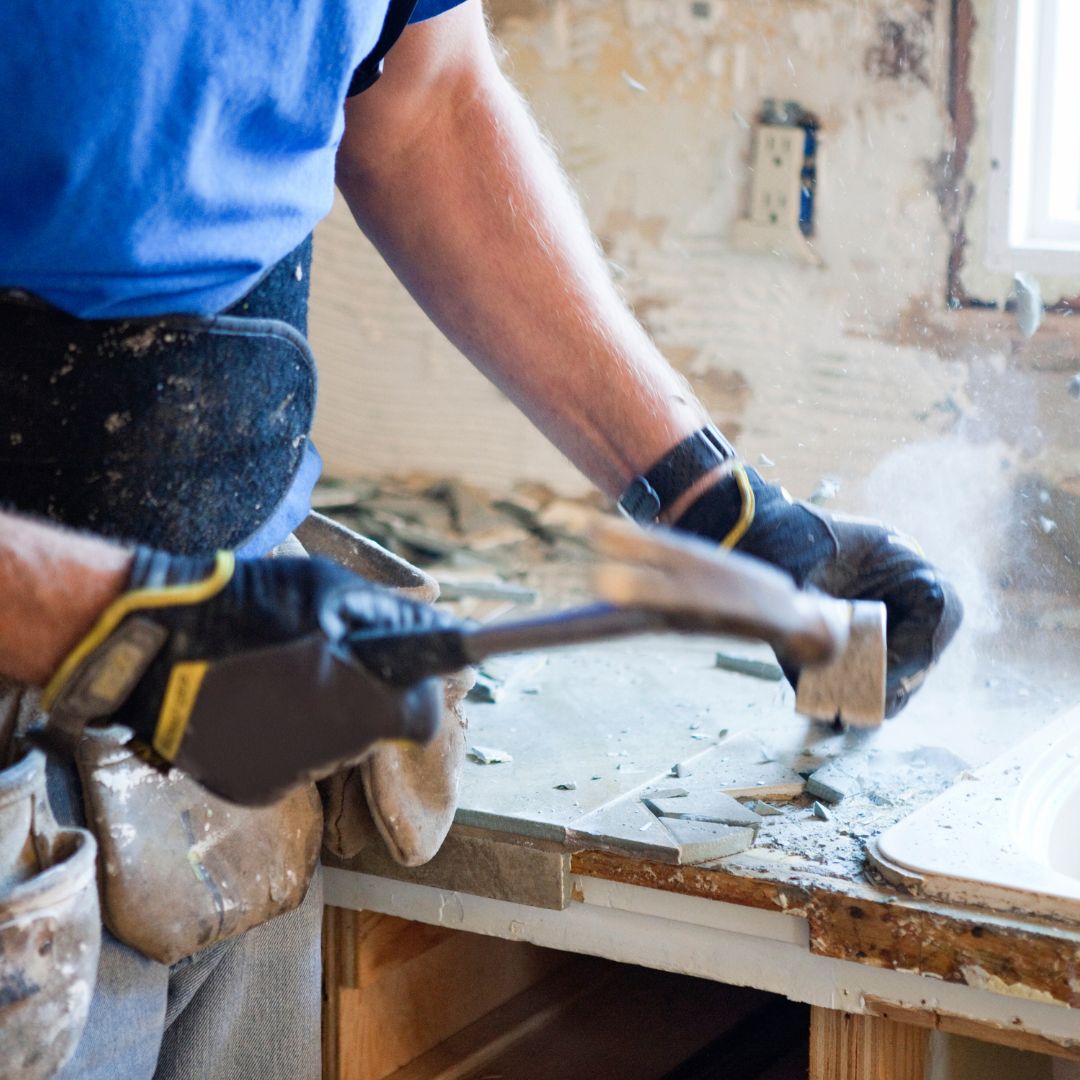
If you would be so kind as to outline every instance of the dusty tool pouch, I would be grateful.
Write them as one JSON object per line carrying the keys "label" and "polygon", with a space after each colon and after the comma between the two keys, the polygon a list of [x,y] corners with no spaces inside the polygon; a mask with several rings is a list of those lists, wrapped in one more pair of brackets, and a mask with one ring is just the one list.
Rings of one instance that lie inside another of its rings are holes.
{"label": "dusty tool pouch", "polygon": [[115,936],[160,963],[169,964],[293,909],[304,899],[317,859],[322,817],[315,787],[305,784],[269,807],[241,807],[211,796],[179,769],[163,774],[134,756],[117,730],[88,731],[78,747],[77,758],[88,824],[96,833],[101,851],[100,878],[103,919]]}
{"label": "dusty tool pouch", "polygon": [[148,319],[81,320],[16,290],[0,293],[0,503],[71,526],[184,554],[237,547],[260,527],[283,501],[305,459],[316,389],[314,362],[301,328],[310,245],[304,245],[276,267],[234,310],[214,317],[174,316]]}
{"label": "dusty tool pouch", "polygon": [[[53,1076],[75,1050],[85,1024],[95,980],[100,944],[100,924],[96,883],[94,838],[84,829],[57,827],[49,808],[45,788],[45,757],[35,750],[0,771],[0,1060],[0,1072],[13,1080],[38,1080]],[[0,684],[0,712],[17,707],[18,690]]]}
{"label": "dusty tool pouch", "polygon": [[[324,843],[329,852],[342,858],[351,858],[381,837],[395,860],[404,866],[416,866],[434,857],[453,822],[465,754],[467,722],[462,701],[473,680],[471,671],[446,679],[443,722],[436,737],[429,744],[380,744],[360,763],[320,783],[324,807]],[[296,531],[307,552],[328,557],[369,580],[394,589],[412,599],[432,604],[438,597],[438,584],[427,574],[368,539],[319,514],[312,514]]]}

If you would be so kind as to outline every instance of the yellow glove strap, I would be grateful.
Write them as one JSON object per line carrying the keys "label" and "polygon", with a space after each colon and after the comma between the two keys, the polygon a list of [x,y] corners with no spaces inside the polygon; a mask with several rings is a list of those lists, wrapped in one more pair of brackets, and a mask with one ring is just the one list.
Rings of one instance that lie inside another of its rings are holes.
{"label": "yellow glove strap", "polygon": [[[162,587],[133,590],[122,595],[105,610],[89,632],[64,660],[43,691],[41,703],[44,710],[49,712],[70,679],[92,653],[104,643],[126,617],[141,610],[200,603],[219,593],[231,580],[236,565],[233,552],[217,552],[214,571],[202,581]],[[127,667],[134,658],[127,656],[123,649],[119,649],[96,678],[103,681],[101,697],[110,697],[105,682],[126,682]]]}
{"label": "yellow glove strap", "polygon": [[733,550],[738,543],[745,535],[754,520],[756,505],[754,492],[742,463],[737,462],[733,465],[732,474],[738,487],[742,501],[741,511],[736,523],[719,544],[724,550]]}

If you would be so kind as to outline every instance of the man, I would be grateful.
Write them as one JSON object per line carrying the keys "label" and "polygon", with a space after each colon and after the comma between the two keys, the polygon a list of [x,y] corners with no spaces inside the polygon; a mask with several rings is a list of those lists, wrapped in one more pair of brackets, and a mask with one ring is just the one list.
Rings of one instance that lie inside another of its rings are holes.
{"label": "man", "polygon": [[[669,367],[615,292],[580,209],[526,110],[496,66],[478,0],[422,0],[374,84],[369,62],[387,16],[382,0],[264,4],[69,2],[48,14],[27,0],[9,6],[6,41],[21,41],[0,66],[8,143],[0,183],[0,284],[10,289],[0,310],[5,375],[0,375],[0,499],[29,517],[0,512],[0,674],[64,701],[88,652],[80,645],[118,598],[177,587],[211,606],[192,624],[197,601],[168,608],[171,642],[234,634],[221,649],[243,657],[268,622],[283,649],[317,631],[333,590],[354,590],[356,623],[380,627],[421,616],[365,595],[363,585],[291,562],[240,561],[205,595],[220,568],[207,553],[222,547],[262,556],[301,520],[318,463],[306,440],[312,382],[302,337],[307,277],[305,238],[330,204],[335,181],[361,227],[436,324],[595,483],[637,519],[685,528],[778,565],[800,582],[844,596],[884,599],[889,612],[889,709],[898,712],[950,639],[960,618],[958,599],[914,548],[882,527],[834,520],[797,505],[738,463],[680,376]],[[314,887],[300,909],[168,966],[107,937],[87,1030],[63,1076],[158,1077],[318,1077],[318,891]],[[118,717],[139,731],[169,689],[155,660]],[[432,701],[421,697],[388,703],[386,715],[421,729],[431,722]],[[187,560],[59,531],[41,517],[191,557]],[[317,719],[341,706],[333,688],[294,681]],[[366,703],[382,693],[369,682],[356,693]],[[143,738],[160,749],[152,723]]]}

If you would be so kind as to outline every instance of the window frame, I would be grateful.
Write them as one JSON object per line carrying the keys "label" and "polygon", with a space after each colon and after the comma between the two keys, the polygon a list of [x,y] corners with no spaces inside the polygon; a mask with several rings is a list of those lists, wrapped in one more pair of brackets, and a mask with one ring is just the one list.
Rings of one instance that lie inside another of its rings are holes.
{"label": "window frame", "polygon": [[[995,47],[990,106],[990,160],[988,233],[985,260],[988,269],[1010,273],[1020,270],[1063,276],[1080,274],[1080,189],[1075,210],[1070,206],[1070,221],[1054,217],[1050,211],[1052,196],[1050,181],[1055,156],[1070,151],[1069,167],[1080,187],[1080,136],[1064,147],[1054,137],[1054,123],[1063,124],[1060,99],[1055,103],[1055,91],[1060,92],[1061,66],[1067,50],[1064,36],[1054,30],[1062,24],[1062,2],[1074,4],[1065,17],[1080,20],[1080,0],[996,0],[994,41]],[[1080,132],[1080,97],[1073,106]]]}

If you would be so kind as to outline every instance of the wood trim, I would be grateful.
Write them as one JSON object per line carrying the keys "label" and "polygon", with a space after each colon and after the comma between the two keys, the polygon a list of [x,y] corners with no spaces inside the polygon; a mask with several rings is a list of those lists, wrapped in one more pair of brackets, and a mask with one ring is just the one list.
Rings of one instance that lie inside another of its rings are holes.
{"label": "wood trim", "polygon": [[912,1008],[867,994],[863,999],[863,1006],[869,1015],[906,1024],[972,1038],[1019,1050],[1062,1058],[1072,1061],[1080,1061],[1080,1041],[1059,1042],[1047,1037],[1018,1028],[1006,1028],[988,1024],[959,1015],[936,1010]]}
{"label": "wood trim", "polygon": [[811,1011],[809,1080],[927,1080],[926,1062],[929,1043],[929,1030],[886,1018],[848,1013],[815,1007]]}
{"label": "wood trim", "polygon": [[811,952],[823,956],[934,977],[1028,997],[1043,997],[1080,1009],[1080,929],[1051,921],[948,906],[857,883],[787,884],[768,879],[738,876],[717,868],[668,866],[590,850],[573,854],[570,870],[576,874],[786,913],[808,919]]}

